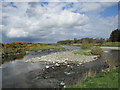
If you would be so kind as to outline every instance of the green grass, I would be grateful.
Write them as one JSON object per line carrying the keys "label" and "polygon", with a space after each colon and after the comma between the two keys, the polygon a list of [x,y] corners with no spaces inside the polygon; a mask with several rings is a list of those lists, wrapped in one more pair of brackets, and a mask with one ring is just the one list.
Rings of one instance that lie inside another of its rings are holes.
{"label": "green grass", "polygon": [[[2,54],[2,57],[5,59],[2,59],[2,63],[6,62],[7,61],[11,61],[15,59],[10,56],[17,57],[18,59],[19,56],[23,58],[22,56],[26,54],[27,53],[36,52],[40,51],[38,52],[42,51],[51,50],[55,50],[64,49],[64,47],[62,47],[59,45],[54,45],[40,44],[29,44],[28,43],[27,48],[20,48],[22,49],[16,48],[10,47],[10,46],[6,48],[7,47],[3,47],[2,46],[3,52],[0,48],[1,52],[0,50],[0,54]],[[9,58],[10,59],[7,58],[8,56]]]}
{"label": "green grass", "polygon": [[106,46],[111,47],[120,47],[120,42],[107,42],[105,43],[101,46],[105,46],[108,47]]}
{"label": "green grass", "polygon": [[80,84],[78,85],[68,86],[65,88],[120,88],[119,86],[118,79],[120,79],[119,74],[118,76],[119,72],[118,70],[120,70],[120,66],[118,67],[117,68],[107,72],[102,72],[98,74],[94,77],[89,77],[84,81]]}
{"label": "green grass", "polygon": [[[120,47],[120,42],[106,42],[101,45],[100,43],[92,43],[94,47],[95,46],[100,46],[113,47]],[[80,43],[76,44],[70,44],[73,46],[81,46],[82,44],[83,43]]]}
{"label": "green grass", "polygon": [[84,55],[92,55],[91,52],[91,50],[80,50],[72,52],[75,54]]}

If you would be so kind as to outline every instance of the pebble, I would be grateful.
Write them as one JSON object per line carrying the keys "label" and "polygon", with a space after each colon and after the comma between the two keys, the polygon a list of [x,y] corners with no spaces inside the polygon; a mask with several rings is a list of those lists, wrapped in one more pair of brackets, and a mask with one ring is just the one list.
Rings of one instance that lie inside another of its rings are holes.
{"label": "pebble", "polygon": [[70,67],[70,65],[67,65],[67,67]]}
{"label": "pebble", "polygon": [[55,68],[53,67],[52,67],[53,69]]}
{"label": "pebble", "polygon": [[24,62],[38,62],[43,61],[55,64],[57,66],[59,66],[61,62],[62,63],[63,63],[67,65],[69,61],[70,62],[75,62],[77,64],[83,64],[84,63],[93,61],[97,59],[99,57],[95,55],[96,56],[90,56],[80,55],[76,55],[72,52],[74,51],[66,51],[64,52],[60,52],[54,53],[47,55],[39,57],[37,57],[30,59]]}
{"label": "pebble", "polygon": [[49,68],[49,66],[46,66],[46,68]]}
{"label": "pebble", "polygon": [[70,75],[72,73],[68,72],[63,72],[67,75]]}
{"label": "pebble", "polygon": [[61,82],[60,85],[64,86],[66,84],[63,82]]}
{"label": "pebble", "polygon": [[67,62],[63,62],[66,64],[67,64]]}
{"label": "pebble", "polygon": [[70,67],[73,68],[73,66]]}
{"label": "pebble", "polygon": [[55,66],[59,66],[61,64],[56,63]]}

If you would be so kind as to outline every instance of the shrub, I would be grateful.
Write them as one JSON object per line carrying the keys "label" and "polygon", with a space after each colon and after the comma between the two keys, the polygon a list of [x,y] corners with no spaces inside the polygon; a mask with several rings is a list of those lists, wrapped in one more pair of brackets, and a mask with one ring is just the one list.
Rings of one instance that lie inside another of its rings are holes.
{"label": "shrub", "polygon": [[96,55],[100,55],[104,52],[103,51],[100,47],[93,47],[91,50],[91,54]]}
{"label": "shrub", "polygon": [[85,42],[83,44],[82,42],[81,49],[90,49],[93,45],[89,43]]}

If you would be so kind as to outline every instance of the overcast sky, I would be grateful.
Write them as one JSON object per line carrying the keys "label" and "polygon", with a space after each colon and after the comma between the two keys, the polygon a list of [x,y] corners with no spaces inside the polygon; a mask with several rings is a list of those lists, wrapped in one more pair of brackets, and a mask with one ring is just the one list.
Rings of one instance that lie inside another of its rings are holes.
{"label": "overcast sky", "polygon": [[94,38],[102,37],[103,38],[108,38],[110,34],[113,30],[118,28],[118,3],[116,2],[6,2],[2,3],[2,17],[0,21],[2,21],[0,27],[2,27],[2,42],[24,42],[43,43],[53,43],[60,40],[64,40],[68,39],[89,37]]}

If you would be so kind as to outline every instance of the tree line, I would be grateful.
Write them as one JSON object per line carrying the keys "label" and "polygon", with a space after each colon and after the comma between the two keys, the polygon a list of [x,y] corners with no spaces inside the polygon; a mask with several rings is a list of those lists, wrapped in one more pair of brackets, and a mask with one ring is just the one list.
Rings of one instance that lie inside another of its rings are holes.
{"label": "tree line", "polygon": [[87,42],[88,43],[97,43],[102,44],[106,42],[120,42],[120,29],[115,29],[117,30],[112,31],[109,38],[108,39],[100,38],[94,38],[96,39],[92,38],[87,38],[89,37],[85,38],[79,39],[74,38],[73,40],[67,40],[59,41],[56,43],[61,44],[74,44]]}

